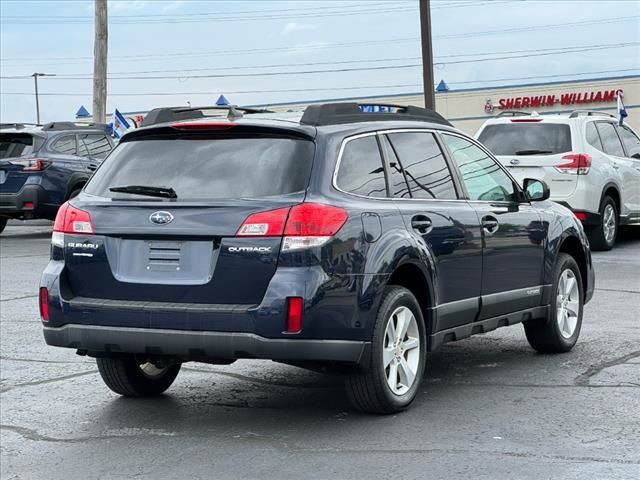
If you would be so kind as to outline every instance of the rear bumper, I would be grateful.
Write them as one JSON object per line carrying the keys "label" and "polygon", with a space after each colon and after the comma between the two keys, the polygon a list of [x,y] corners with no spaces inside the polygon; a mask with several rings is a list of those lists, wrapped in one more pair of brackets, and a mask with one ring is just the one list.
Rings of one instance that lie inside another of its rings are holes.
{"label": "rear bumper", "polygon": [[58,205],[50,203],[49,194],[41,185],[25,185],[18,193],[0,193],[0,216],[5,216],[13,218],[31,218],[40,217],[53,218],[58,209]]}
{"label": "rear bumper", "polygon": [[89,325],[74,325],[70,324],[60,327],[43,327],[45,342],[50,345],[102,353],[128,353],[175,356],[187,359],[209,358],[228,359],[250,358],[289,361],[318,361],[351,363],[358,364],[362,362],[369,347],[369,342],[348,340],[274,339],[262,337],[256,334],[240,332],[216,332],[118,327],[109,327]]}
{"label": "rear bumper", "polygon": [[600,224],[600,214],[596,212],[597,213],[577,209],[573,208],[566,202],[560,201],[555,202],[562,205],[572,211],[581,222],[585,226],[596,226]]}

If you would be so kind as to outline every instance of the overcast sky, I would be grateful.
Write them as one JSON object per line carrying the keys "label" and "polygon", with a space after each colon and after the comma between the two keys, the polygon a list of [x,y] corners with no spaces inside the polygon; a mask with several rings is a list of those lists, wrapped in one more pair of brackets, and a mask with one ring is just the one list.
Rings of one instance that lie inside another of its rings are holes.
{"label": "overcast sky", "polygon": [[[210,105],[222,94],[235,104],[258,104],[367,95],[418,92],[421,88],[418,0],[252,1],[171,0],[161,1],[109,1],[109,73],[107,110],[134,111],[165,105]],[[436,82],[443,78],[452,90],[475,87],[640,74],[640,0],[431,0]],[[27,76],[37,71],[57,76],[39,79],[41,121],[72,119],[81,104],[91,111],[93,35],[93,0],[55,1],[0,0],[0,119],[4,121],[35,122],[33,79]]]}

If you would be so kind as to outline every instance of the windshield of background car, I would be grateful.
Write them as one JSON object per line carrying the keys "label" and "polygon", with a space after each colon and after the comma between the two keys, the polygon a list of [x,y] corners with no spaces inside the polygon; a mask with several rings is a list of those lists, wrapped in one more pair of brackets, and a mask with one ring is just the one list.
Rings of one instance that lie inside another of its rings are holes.
{"label": "windshield of background car", "polygon": [[0,159],[18,157],[30,155],[34,149],[34,139],[32,135],[26,134],[0,134]]}
{"label": "windshield of background car", "polygon": [[557,154],[572,151],[570,125],[547,123],[522,123],[499,124],[489,125],[483,130],[478,139],[482,143],[495,155],[512,155],[535,154]]}
{"label": "windshield of background car", "polygon": [[176,137],[142,139],[120,143],[91,178],[85,190],[89,194],[110,198],[143,198],[131,194],[111,192],[109,188],[135,185],[173,188],[177,194],[177,201],[254,198],[288,194],[305,190],[308,185],[314,153],[313,141],[279,137],[245,137]]}

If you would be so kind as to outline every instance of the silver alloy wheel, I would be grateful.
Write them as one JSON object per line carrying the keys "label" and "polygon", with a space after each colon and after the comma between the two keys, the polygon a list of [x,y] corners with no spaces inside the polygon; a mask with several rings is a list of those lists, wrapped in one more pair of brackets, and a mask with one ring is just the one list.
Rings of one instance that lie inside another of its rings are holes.
{"label": "silver alloy wheel", "polygon": [[556,319],[562,336],[567,339],[571,337],[574,333],[577,325],[580,306],[580,302],[579,287],[577,279],[574,273],[571,269],[565,269],[562,273],[559,280],[557,290],[557,299],[556,306],[557,310]]}
{"label": "silver alloy wheel", "polygon": [[383,363],[388,385],[392,392],[399,396],[405,394],[415,382],[420,360],[420,336],[416,318],[409,308],[401,306],[394,311],[389,318],[386,325],[383,349]]}
{"label": "silver alloy wheel", "polygon": [[615,209],[611,204],[607,204],[604,210],[603,215],[603,231],[606,242],[609,244],[614,240],[617,226],[616,221]]}
{"label": "silver alloy wheel", "polygon": [[139,365],[139,367],[143,374],[144,375],[149,378],[152,379],[158,378],[164,375],[168,369],[168,367],[160,368],[150,362],[146,362]]}

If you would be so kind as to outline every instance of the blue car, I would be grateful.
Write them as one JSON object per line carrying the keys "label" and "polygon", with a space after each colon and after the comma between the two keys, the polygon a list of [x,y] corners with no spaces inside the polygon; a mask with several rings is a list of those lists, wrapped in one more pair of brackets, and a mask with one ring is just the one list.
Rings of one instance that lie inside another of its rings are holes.
{"label": "blue car", "polygon": [[66,122],[56,122],[43,125],[7,124],[0,125],[0,233],[5,228],[8,218],[23,220],[41,218],[53,220],[59,207],[67,200],[77,195],[98,165],[113,148],[113,142],[104,125],[89,124],[83,125]]}
{"label": "blue car", "polygon": [[228,117],[212,116],[201,109],[174,108],[151,111],[141,128],[126,134],[79,195],[63,205],[55,220],[50,262],[42,276],[39,300],[45,340],[49,345],[70,348],[96,359],[103,380],[113,391],[126,396],[157,396],[169,388],[185,361],[229,364],[240,358],[269,359],[305,368],[339,372],[345,379],[347,393],[355,408],[368,412],[391,413],[406,409],[416,397],[427,362],[427,353],[446,343],[522,322],[529,345],[542,353],[569,352],[579,337],[584,307],[594,293],[594,277],[589,246],[582,225],[569,210],[548,200],[549,190],[544,182],[527,178],[522,189],[489,151],[436,113],[417,107],[385,106],[385,112],[366,112],[356,103],[311,105],[301,114],[274,114],[230,107]]}

